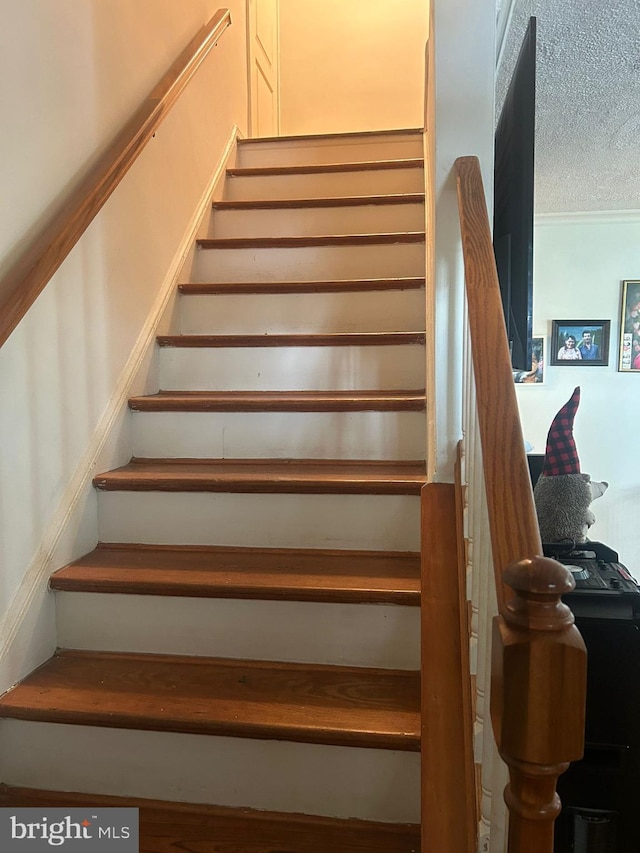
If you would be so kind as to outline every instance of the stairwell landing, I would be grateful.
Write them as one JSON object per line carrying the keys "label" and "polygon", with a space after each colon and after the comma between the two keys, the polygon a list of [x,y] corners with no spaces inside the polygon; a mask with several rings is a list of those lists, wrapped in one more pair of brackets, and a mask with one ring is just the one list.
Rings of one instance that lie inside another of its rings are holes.
{"label": "stairwell landing", "polygon": [[223,201],[215,202],[210,234],[199,242],[192,277],[179,287],[180,329],[157,339],[161,392],[131,399],[135,455],[127,466],[97,475],[100,542],[94,551],[54,574],[59,652],[0,699],[1,805],[138,805],[141,810],[141,851],[282,852],[418,851],[420,806],[419,602],[420,490],[425,480],[425,268],[422,136],[419,130],[241,141],[238,166],[227,172]]}

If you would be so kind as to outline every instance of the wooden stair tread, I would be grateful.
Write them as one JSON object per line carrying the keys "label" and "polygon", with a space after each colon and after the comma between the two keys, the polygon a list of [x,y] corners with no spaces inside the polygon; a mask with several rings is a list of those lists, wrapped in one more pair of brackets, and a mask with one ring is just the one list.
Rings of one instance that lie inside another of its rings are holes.
{"label": "wooden stair tread", "polygon": [[238,139],[238,143],[240,147],[258,145],[262,143],[272,143],[298,141],[307,141],[311,142],[330,139],[338,141],[344,139],[362,138],[364,139],[381,136],[385,137],[399,137],[409,135],[419,135],[421,138],[424,132],[424,128],[400,128],[396,129],[333,132],[316,134],[304,134],[246,138]]}
{"label": "wooden stair tread", "polygon": [[62,650],[0,698],[0,716],[17,719],[100,726],[280,740],[419,751],[420,722],[419,673],[407,671],[129,653],[86,652]]}
{"label": "wooden stair tread", "polygon": [[404,461],[377,461],[240,459],[149,459],[133,458],[129,464],[96,476],[93,483],[100,490],[227,492],[262,493],[389,494],[418,495],[426,479],[424,462]]}
{"label": "wooden stair tread", "polygon": [[424,169],[424,158],[417,158],[400,158],[369,161],[341,162],[326,164],[314,164],[279,166],[249,167],[239,167],[227,169],[226,174],[228,178],[241,177],[291,175],[315,174],[362,171],[372,171],[413,168]]}
{"label": "wooden stair tread", "polygon": [[197,391],[162,391],[156,394],[129,398],[129,408],[133,411],[148,411],[214,412],[229,411],[260,412],[264,411],[281,412],[303,411],[308,412],[349,411],[423,411],[425,407],[425,390],[408,391],[221,391],[217,392]]}
{"label": "wooden stair tread", "polygon": [[180,284],[178,288],[181,293],[189,295],[232,294],[246,293],[251,294],[345,292],[420,289],[425,288],[425,277],[403,277],[401,278],[322,281],[242,282],[226,282],[222,283],[212,282],[188,282]]}
{"label": "wooden stair tread", "polygon": [[262,248],[266,249],[297,248],[332,246],[363,246],[409,244],[424,243],[426,234],[422,231],[410,232],[377,233],[355,234],[341,234],[306,236],[235,237],[221,238],[201,238],[195,241],[199,248],[205,250],[217,249],[222,250],[229,249]]}
{"label": "wooden stair tread", "polygon": [[49,791],[0,785],[0,807],[60,808],[85,807],[109,808],[120,807],[138,808],[140,824],[140,853],[174,853],[178,850],[196,853],[326,853],[330,850],[334,853],[420,853],[420,828],[416,825],[393,824],[261,811],[256,810],[82,793]]}
{"label": "wooden stair tread", "polygon": [[303,208],[346,207],[373,205],[424,204],[425,198],[425,193],[390,193],[377,195],[357,196],[311,197],[287,199],[226,200],[213,202],[212,206],[214,210],[288,209]]}
{"label": "wooden stair tread", "polygon": [[418,554],[409,552],[327,551],[304,549],[279,549],[202,546],[166,546],[102,544],[95,549],[51,576],[51,587],[57,590],[84,592],[162,595],[362,603],[388,603],[419,606],[420,601],[420,562]]}
{"label": "wooden stair tread", "polygon": [[353,346],[423,345],[425,341],[425,332],[356,332],[352,333],[268,334],[208,335],[160,335],[156,339],[159,346],[174,347],[254,347]]}

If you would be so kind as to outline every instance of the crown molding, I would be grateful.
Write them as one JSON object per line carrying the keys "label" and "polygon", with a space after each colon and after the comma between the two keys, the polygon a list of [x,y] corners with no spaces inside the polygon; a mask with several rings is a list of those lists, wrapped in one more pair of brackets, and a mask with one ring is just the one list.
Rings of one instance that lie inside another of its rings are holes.
{"label": "crown molding", "polygon": [[594,224],[626,224],[640,223],[640,209],[632,210],[610,210],[538,214],[534,216],[534,223],[536,227],[595,223]]}

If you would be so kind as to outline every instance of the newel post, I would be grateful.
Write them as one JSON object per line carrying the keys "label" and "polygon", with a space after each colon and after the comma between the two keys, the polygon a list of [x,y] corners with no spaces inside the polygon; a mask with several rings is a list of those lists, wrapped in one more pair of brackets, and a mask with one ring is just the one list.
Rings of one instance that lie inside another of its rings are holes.
{"label": "newel post", "polygon": [[538,557],[510,565],[504,572],[504,581],[515,593],[494,620],[492,658],[491,711],[494,733],[500,753],[509,768],[510,782],[505,791],[505,800],[509,809],[509,853],[553,853],[553,824],[561,808],[556,786],[558,776],[583,754],[586,689],[586,650],[570,610],[561,600],[561,595],[572,590],[574,583],[569,571],[554,560]]}

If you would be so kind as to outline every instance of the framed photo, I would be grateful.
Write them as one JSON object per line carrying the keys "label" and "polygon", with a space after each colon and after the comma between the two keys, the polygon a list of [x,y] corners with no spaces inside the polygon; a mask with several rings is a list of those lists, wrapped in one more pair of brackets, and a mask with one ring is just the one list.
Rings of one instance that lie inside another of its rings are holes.
{"label": "framed photo", "polygon": [[552,320],[551,349],[551,364],[561,366],[608,366],[609,350],[610,320]]}
{"label": "framed photo", "polygon": [[534,337],[532,340],[532,363],[530,371],[514,371],[514,382],[517,384],[524,384],[529,385],[542,384],[544,380],[544,361],[545,357],[544,348],[544,337]]}
{"label": "framed photo", "polygon": [[620,334],[618,368],[619,372],[640,372],[640,280],[623,280],[622,288]]}

